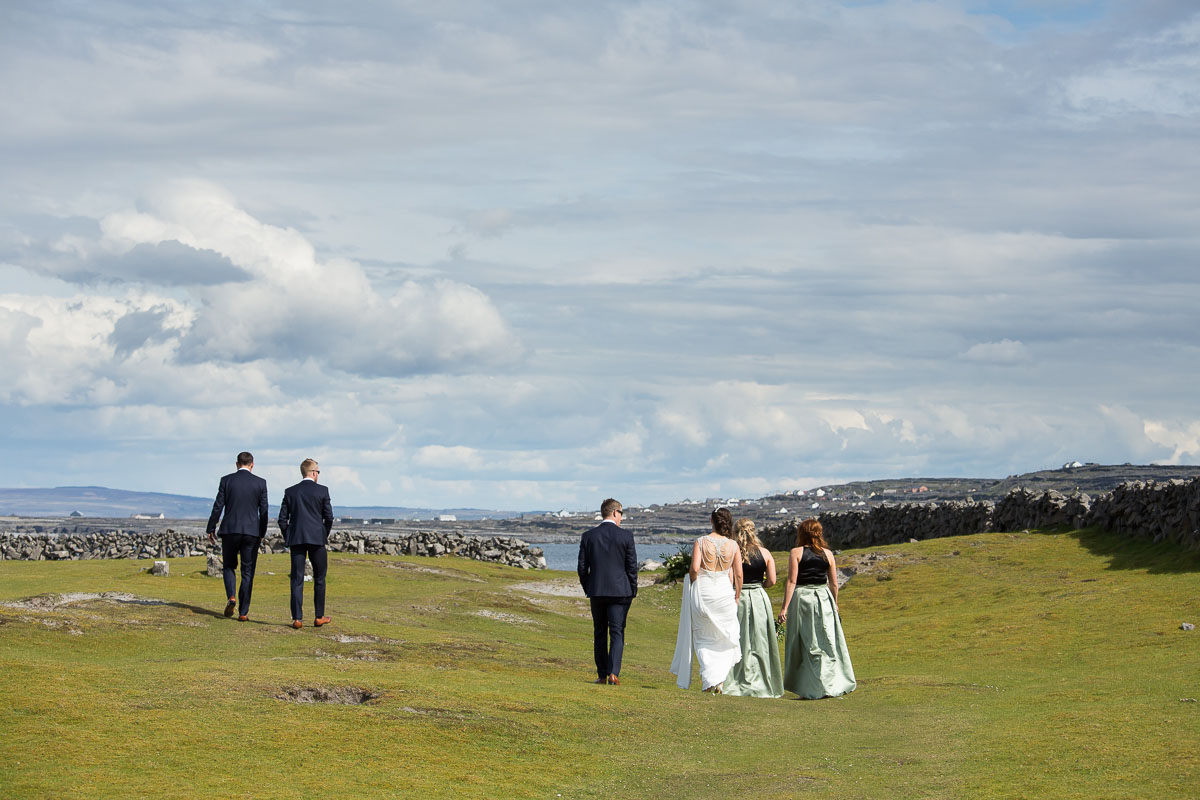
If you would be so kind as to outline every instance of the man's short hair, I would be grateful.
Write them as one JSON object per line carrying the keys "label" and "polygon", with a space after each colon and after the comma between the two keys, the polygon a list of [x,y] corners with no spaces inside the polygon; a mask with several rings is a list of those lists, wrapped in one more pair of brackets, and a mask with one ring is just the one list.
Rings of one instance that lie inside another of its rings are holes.
{"label": "man's short hair", "polygon": [[249,451],[243,451],[238,454],[236,460],[237,467],[242,467],[252,465],[254,462],[254,457]]}
{"label": "man's short hair", "polygon": [[300,469],[302,477],[307,477],[310,472],[317,471],[318,463],[315,459],[307,458],[300,464]]}
{"label": "man's short hair", "polygon": [[616,512],[623,510],[622,504],[618,501],[612,498],[607,498],[601,505],[600,510],[602,518],[607,518]]}

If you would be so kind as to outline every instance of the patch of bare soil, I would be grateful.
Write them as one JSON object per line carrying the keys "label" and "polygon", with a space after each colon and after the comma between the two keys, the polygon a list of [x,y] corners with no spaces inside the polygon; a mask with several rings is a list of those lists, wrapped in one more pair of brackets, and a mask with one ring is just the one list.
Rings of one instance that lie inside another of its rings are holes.
{"label": "patch of bare soil", "polygon": [[517,624],[540,625],[538,621],[531,618],[516,614],[495,611],[488,609],[483,609],[473,612],[474,615],[482,617],[512,624]]}
{"label": "patch of bare soil", "polygon": [[361,705],[380,697],[379,693],[371,690],[357,687],[287,687],[274,697],[278,699],[298,703],[325,703],[351,705]]}
{"label": "patch of bare soil", "polygon": [[156,605],[165,605],[166,601],[149,598],[144,598],[122,592],[103,592],[99,593],[72,593],[40,595],[3,603],[4,606],[29,611],[56,611],[66,606],[97,601],[151,606]]}
{"label": "patch of bare soil", "polygon": [[358,650],[348,654],[338,653],[332,653],[317,649],[313,655],[318,658],[331,658],[340,660],[357,661],[366,661],[373,662],[391,660],[393,657],[383,651],[368,649]]}
{"label": "patch of bare soil", "polygon": [[[510,584],[507,588],[511,590],[556,596],[584,598],[585,594],[577,579],[566,578],[543,581],[533,581]],[[655,581],[653,576],[639,576],[638,581],[639,588],[654,585]]]}
{"label": "patch of bare soil", "polygon": [[386,568],[404,571],[424,573],[443,576],[465,581],[478,583],[487,582],[483,578],[461,571],[431,567],[407,562],[391,561],[379,561]]}
{"label": "patch of bare soil", "polygon": [[403,644],[404,640],[399,640],[368,634],[353,635],[341,634],[340,633],[327,637],[334,641],[343,644],[363,644],[368,643],[395,644]]}
{"label": "patch of bare soil", "polygon": [[428,707],[420,708],[409,706],[404,706],[399,709],[402,712],[415,715],[462,720],[468,719],[474,716],[442,708],[432,708]]}

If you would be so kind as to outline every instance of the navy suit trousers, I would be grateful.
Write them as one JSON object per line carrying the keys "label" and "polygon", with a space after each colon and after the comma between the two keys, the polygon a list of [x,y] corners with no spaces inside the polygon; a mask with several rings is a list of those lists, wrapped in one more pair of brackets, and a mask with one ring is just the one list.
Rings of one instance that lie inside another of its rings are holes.
{"label": "navy suit trousers", "polygon": [[591,597],[590,602],[594,628],[594,654],[598,677],[603,679],[611,675],[620,676],[624,642],[624,634],[628,612],[633,598],[627,597]]}
{"label": "navy suit trousers", "polygon": [[291,570],[290,579],[292,620],[303,620],[303,600],[305,564],[306,558],[312,563],[313,572],[315,618],[325,617],[325,602],[327,563],[327,551],[325,545],[310,545],[300,544],[291,546]]}
{"label": "navy suit trousers", "polygon": [[235,597],[235,579],[240,559],[241,571],[241,581],[236,596],[238,600],[239,615],[246,616],[249,611],[254,577],[261,538],[256,536],[237,534],[227,534],[221,536],[224,584],[227,597]]}

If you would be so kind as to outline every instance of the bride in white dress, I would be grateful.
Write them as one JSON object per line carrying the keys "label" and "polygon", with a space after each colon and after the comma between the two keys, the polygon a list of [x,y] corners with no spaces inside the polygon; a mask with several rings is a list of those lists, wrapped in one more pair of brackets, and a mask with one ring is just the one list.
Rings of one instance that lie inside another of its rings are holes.
{"label": "bride in white dress", "polygon": [[698,538],[694,543],[691,567],[684,581],[679,628],[671,672],[677,676],[677,685],[685,689],[689,687],[691,676],[691,656],[694,649],[699,664],[703,691],[718,693],[731,668],[741,659],[740,632],[737,610],[742,581],[742,563],[738,546],[731,538],[733,531],[732,516],[728,509],[718,508],[712,514],[713,533]]}

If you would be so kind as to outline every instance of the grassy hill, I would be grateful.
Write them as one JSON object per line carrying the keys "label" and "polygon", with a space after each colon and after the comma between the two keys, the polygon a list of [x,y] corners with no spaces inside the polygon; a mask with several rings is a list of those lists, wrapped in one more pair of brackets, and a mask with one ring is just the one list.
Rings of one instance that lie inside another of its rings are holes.
{"label": "grassy hill", "polygon": [[[1200,784],[1200,631],[1181,631],[1181,621],[1200,623],[1200,555],[1093,532],[976,535],[842,553],[839,561],[863,569],[841,592],[842,615],[859,682],[855,694],[821,701],[716,697],[677,689],[669,672],[681,587],[644,587],[632,608],[622,687],[592,686],[591,625],[584,600],[555,593],[575,584],[570,573],[531,573],[472,561],[333,555],[330,568],[328,628],[288,628],[286,556],[263,556],[250,623],[223,618],[220,580],[203,576],[201,559],[173,559],[168,579],[148,576],[145,561],[0,562],[0,785],[6,798],[592,797],[1087,798],[1191,798]],[[306,693],[369,701],[361,704],[298,703]]]}

